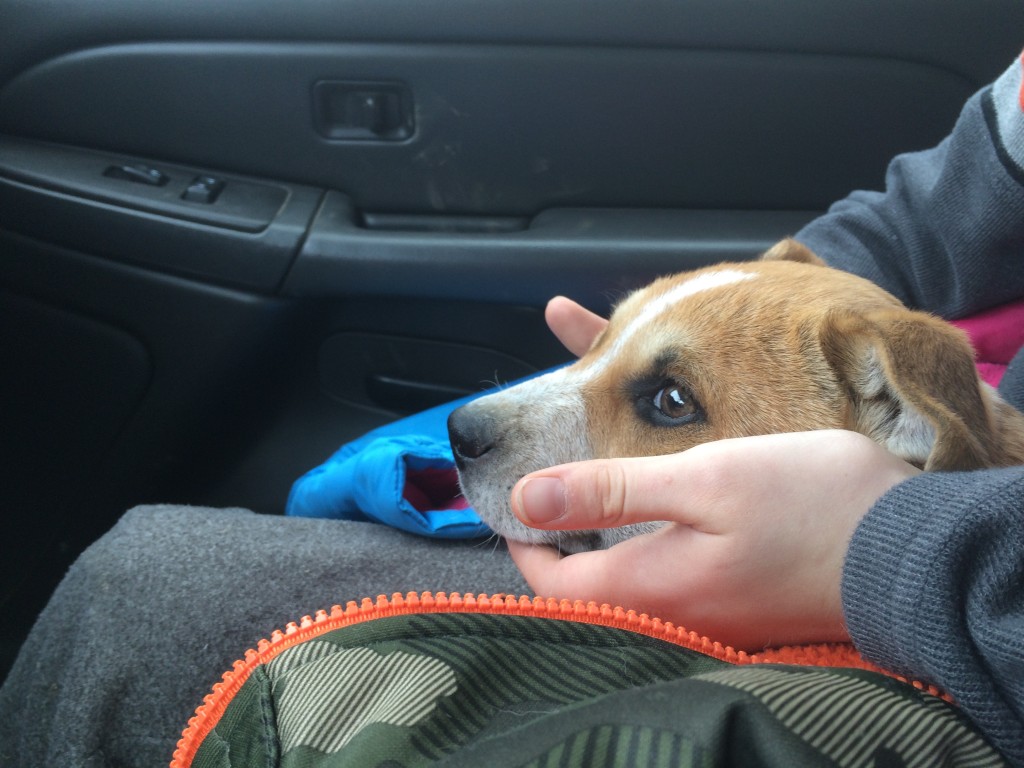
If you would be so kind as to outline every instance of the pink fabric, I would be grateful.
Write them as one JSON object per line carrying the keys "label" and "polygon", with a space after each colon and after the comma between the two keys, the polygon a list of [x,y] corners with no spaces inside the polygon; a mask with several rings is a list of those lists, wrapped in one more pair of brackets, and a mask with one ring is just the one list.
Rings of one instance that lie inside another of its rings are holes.
{"label": "pink fabric", "polygon": [[468,508],[468,502],[461,493],[457,472],[454,467],[449,469],[431,468],[418,470],[406,469],[406,483],[403,489],[403,496],[417,511],[424,512],[435,510],[459,510]]}
{"label": "pink fabric", "polygon": [[982,379],[993,386],[997,386],[1008,364],[1016,353],[1024,344],[1024,299],[987,310],[974,316],[953,321],[954,325],[964,330],[968,335],[975,350],[977,368]]}

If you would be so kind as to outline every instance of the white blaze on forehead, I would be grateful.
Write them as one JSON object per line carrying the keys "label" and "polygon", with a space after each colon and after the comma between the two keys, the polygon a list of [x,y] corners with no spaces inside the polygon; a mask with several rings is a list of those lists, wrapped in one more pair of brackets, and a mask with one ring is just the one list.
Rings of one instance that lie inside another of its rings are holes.
{"label": "white blaze on forehead", "polygon": [[684,299],[699,293],[744,281],[756,277],[755,273],[729,269],[706,272],[677,285],[645,304],[642,310],[617,336],[608,350],[597,360],[579,374],[587,380],[597,375],[613,360],[617,358],[621,351],[639,331],[659,316]]}

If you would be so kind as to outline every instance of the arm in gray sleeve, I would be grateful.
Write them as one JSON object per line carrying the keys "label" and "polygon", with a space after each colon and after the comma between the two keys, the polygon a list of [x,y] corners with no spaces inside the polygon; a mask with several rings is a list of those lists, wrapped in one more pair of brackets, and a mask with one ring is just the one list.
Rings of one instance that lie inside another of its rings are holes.
{"label": "arm in gray sleeve", "polygon": [[924,473],[899,485],[881,498],[858,527],[849,548],[843,576],[843,603],[848,629],[861,654],[885,667],[935,684],[950,693],[964,712],[1014,765],[1024,765],[1024,467],[957,473]]}
{"label": "arm in gray sleeve", "polygon": [[[878,664],[943,687],[1012,763],[1024,765],[1024,466],[962,473],[925,473],[898,485],[879,500],[861,522],[850,544],[843,574],[843,607],[850,636],[863,654]],[[1024,296],[1024,66],[1019,59],[992,85],[969,99],[949,137],[933,149],[899,156],[889,165],[884,192],[854,192],[795,236],[833,266],[858,274],[885,287],[911,306],[954,318]],[[1024,387],[1024,356],[1017,354],[1000,389],[1019,408]]]}
{"label": "arm in gray sleeve", "polygon": [[859,191],[840,201],[795,236],[832,266],[858,274],[884,287],[909,305],[953,318],[1024,296],[1024,112],[1021,103],[1022,63],[1019,59],[992,85],[974,95],[965,106],[950,135],[934,149],[897,156],[888,167],[885,192]]}

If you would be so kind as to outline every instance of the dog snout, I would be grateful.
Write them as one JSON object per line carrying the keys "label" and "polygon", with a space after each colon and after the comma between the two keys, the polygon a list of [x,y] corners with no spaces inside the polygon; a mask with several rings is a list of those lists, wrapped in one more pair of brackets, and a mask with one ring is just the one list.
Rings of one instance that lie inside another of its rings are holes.
{"label": "dog snout", "polygon": [[474,410],[467,405],[457,409],[450,414],[447,422],[449,438],[457,465],[462,468],[470,462],[478,460],[494,448],[496,443],[493,419],[487,415]]}

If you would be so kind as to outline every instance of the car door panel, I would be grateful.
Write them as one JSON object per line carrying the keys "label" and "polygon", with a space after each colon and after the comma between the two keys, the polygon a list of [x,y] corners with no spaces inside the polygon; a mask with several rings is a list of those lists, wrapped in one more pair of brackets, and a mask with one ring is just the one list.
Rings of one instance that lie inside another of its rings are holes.
{"label": "car door panel", "polygon": [[[54,244],[265,293],[273,293],[283,280],[319,204],[322,190],[299,185],[259,181],[205,168],[190,167],[120,154],[90,151],[64,145],[0,138],[0,201],[7,229]],[[218,193],[212,203],[187,198],[200,180],[209,180]],[[149,183],[114,173],[143,169],[158,175],[160,183]]]}
{"label": "car door panel", "polygon": [[[96,48],[53,59],[18,76],[0,92],[0,130],[77,145],[98,147],[335,189],[349,194],[358,210],[528,215],[553,206],[820,208],[852,187],[870,185],[892,154],[940,139],[977,83],[933,64],[866,57],[733,50],[393,44],[148,43]],[[317,86],[326,83],[401,85],[409,90],[414,131],[408,140],[332,140],[317,130]]]}

